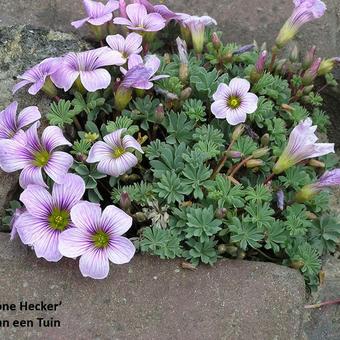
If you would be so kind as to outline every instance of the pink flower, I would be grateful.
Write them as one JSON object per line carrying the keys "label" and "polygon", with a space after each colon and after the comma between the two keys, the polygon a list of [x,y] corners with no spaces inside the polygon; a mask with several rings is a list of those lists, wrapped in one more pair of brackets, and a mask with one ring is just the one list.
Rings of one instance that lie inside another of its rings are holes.
{"label": "pink flower", "polygon": [[55,150],[57,147],[65,145],[71,146],[72,144],[66,140],[60,128],[55,126],[49,126],[42,133],[41,142],[38,136],[37,129],[41,123],[35,122],[26,132],[23,136],[23,140],[0,140],[0,166],[3,171],[10,173],[22,169],[19,179],[19,183],[22,188],[26,188],[30,184],[34,184],[47,187],[43,178],[42,170],[55,182],[60,183],[73,163],[73,157],[67,153]]}
{"label": "pink flower", "polygon": [[73,174],[67,174],[64,178],[62,184],[54,184],[51,195],[45,188],[35,185],[29,185],[20,196],[20,200],[25,204],[26,211],[21,213],[15,223],[16,228],[21,240],[25,244],[33,246],[35,252],[38,258],[42,257],[48,261],[55,262],[59,261],[63,256],[58,249],[60,236],[66,229],[74,227],[70,217],[70,211],[81,199],[85,192],[85,183],[81,177]]}
{"label": "pink flower", "polygon": [[32,95],[36,95],[41,89],[43,89],[49,76],[56,72],[60,64],[59,58],[49,58],[42,61],[42,62],[28,70],[22,75],[17,77],[23,81],[21,81],[13,87],[13,94],[17,92],[21,88],[27,85],[30,85],[28,93]]}
{"label": "pink flower", "polygon": [[106,40],[109,46],[112,50],[120,53],[122,60],[123,58],[126,62],[129,57],[134,54],[139,54],[142,50],[142,40],[143,40],[142,36],[136,33],[131,33],[125,38],[119,34],[107,36]]}
{"label": "pink flower", "polygon": [[127,18],[122,17],[118,17],[114,18],[113,22],[114,24],[123,25],[127,26],[128,29],[137,31],[146,32],[156,32],[162,30],[165,26],[166,21],[160,14],[156,13],[152,13],[148,14],[146,7],[140,4],[137,3],[126,6],[126,12]]}
{"label": "pink flower", "polygon": [[63,88],[66,93],[78,78],[78,76],[83,87],[90,92],[94,92],[100,89],[105,89],[110,85],[111,79],[110,73],[102,67],[113,65],[121,65],[125,63],[125,60],[118,51],[114,51],[107,47],[97,49],[78,53],[69,53],[62,58],[58,70],[51,77],[52,81],[58,88]]}
{"label": "pink flower", "polygon": [[96,142],[91,149],[87,161],[89,163],[95,163],[99,162],[97,168],[99,172],[112,176],[117,177],[124,174],[138,164],[138,158],[130,151],[135,150],[144,153],[139,143],[131,136],[127,135],[122,138],[121,135],[127,129],[120,129],[110,134],[109,134],[104,137],[104,142],[100,141]]}
{"label": "pink flower", "polygon": [[79,28],[85,24],[86,22],[92,25],[96,26],[100,26],[112,20],[113,16],[112,12],[119,8],[119,1],[109,0],[105,6],[102,2],[87,0],[83,0],[83,4],[85,8],[87,15],[85,18],[71,23],[75,28]]}
{"label": "pink flower", "polygon": [[239,78],[235,78],[230,81],[229,86],[223,83],[219,85],[217,90],[213,96],[214,102],[211,106],[211,110],[217,119],[226,119],[230,125],[236,125],[245,122],[247,115],[256,111],[258,103],[258,97],[254,94],[249,92],[250,84],[247,80]]}
{"label": "pink flower", "polygon": [[35,122],[41,118],[41,115],[37,106],[31,106],[24,109],[17,116],[18,102],[13,102],[4,110],[0,112],[0,139],[10,139],[18,137],[19,133],[21,136],[23,132],[21,129]]}
{"label": "pink flower", "polygon": [[94,279],[103,279],[107,277],[109,272],[109,261],[116,264],[124,264],[129,262],[135,254],[135,248],[132,242],[128,239],[121,236],[131,228],[132,224],[132,218],[120,209],[112,205],[105,208],[103,212],[97,204],[86,202],[81,202],[72,208],[71,213],[71,219],[75,227],[64,231],[59,238],[59,250],[61,254],[67,257],[74,258],[80,256],[79,267],[81,272],[84,277],[90,277]]}
{"label": "pink flower", "polygon": [[312,126],[312,121],[309,117],[307,119],[299,123],[292,131],[289,137],[288,144],[279,158],[273,169],[274,174],[279,174],[283,172],[292,166],[306,159],[313,158],[325,155],[330,153],[334,153],[334,143],[315,143],[318,139],[315,133],[317,126]]}

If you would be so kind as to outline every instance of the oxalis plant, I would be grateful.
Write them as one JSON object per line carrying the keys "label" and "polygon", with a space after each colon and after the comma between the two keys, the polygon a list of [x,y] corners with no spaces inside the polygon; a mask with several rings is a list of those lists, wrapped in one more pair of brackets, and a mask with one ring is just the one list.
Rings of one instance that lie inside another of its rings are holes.
{"label": "oxalis plant", "polygon": [[244,46],[222,42],[221,33],[215,31],[215,19],[173,12],[164,5],[154,5],[146,0],[132,1],[131,5],[123,1],[110,1],[106,4],[84,0],[86,18],[72,23],[76,28],[87,25],[93,33],[95,49],[47,59],[24,73],[12,92],[27,87],[32,96],[42,91],[53,99],[49,112],[40,113],[38,107],[27,107],[17,115],[18,104],[14,102],[0,113],[0,166],[5,173],[21,170],[19,181],[22,191],[18,202],[12,202],[4,221],[11,227],[11,239],[17,235],[23,243],[32,246],[37,256],[56,263],[63,257],[79,258],[81,274],[97,279],[106,278],[109,272],[109,261],[118,264],[129,263],[136,250],[166,259],[183,258],[183,267],[192,268],[201,263],[213,265],[220,257],[269,261],[285,264],[300,270],[311,288],[318,286],[321,267],[320,256],[335,251],[340,229],[337,218],[331,215],[328,188],[340,184],[340,169],[335,169],[334,143],[317,143],[317,133],[325,134],[330,120],[322,109],[323,99],[320,93],[327,86],[338,86],[331,73],[339,58],[323,59],[318,57],[315,47],[310,48],[301,59],[297,47],[285,48],[305,23],[320,18],[327,8],[321,0],[295,0],[293,12],[278,34],[275,45],[271,50],[254,44]]}

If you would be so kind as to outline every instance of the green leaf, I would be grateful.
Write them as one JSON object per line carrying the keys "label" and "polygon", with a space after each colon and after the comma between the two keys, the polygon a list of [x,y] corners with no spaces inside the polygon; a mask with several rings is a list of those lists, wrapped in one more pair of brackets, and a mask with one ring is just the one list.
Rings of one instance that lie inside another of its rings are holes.
{"label": "green leaf", "polygon": [[212,238],[209,239],[204,241],[205,242],[196,241],[195,239],[191,239],[186,242],[190,249],[189,251],[185,253],[186,258],[191,261],[191,263],[197,266],[201,260],[202,263],[213,265],[217,260],[217,256],[218,258],[217,252],[215,248],[217,242]]}
{"label": "green leaf", "polygon": [[193,121],[187,119],[186,113],[176,113],[172,111],[167,117],[163,124],[167,130],[168,136],[166,139],[167,143],[172,144],[180,143],[184,143],[188,144],[192,139],[192,132],[194,125]]}
{"label": "green leaf", "polygon": [[243,221],[255,225],[260,230],[264,230],[264,228],[269,226],[273,223],[275,219],[272,217],[275,213],[273,209],[271,209],[268,203],[261,204],[257,203],[250,203],[249,205],[245,207],[245,210],[248,214],[244,217]]}
{"label": "green leaf", "polygon": [[294,204],[290,206],[285,210],[284,215],[286,218],[286,222],[285,220],[284,224],[286,228],[289,232],[290,236],[304,236],[307,232],[312,226],[312,225],[311,221],[307,220],[306,209],[305,205],[294,203]]}
{"label": "green leaf", "polygon": [[50,124],[58,126],[62,128],[66,125],[71,125],[73,122],[74,117],[77,115],[77,111],[71,110],[71,101],[59,100],[60,101],[51,103],[49,112],[46,116],[49,121]]}
{"label": "green leaf", "polygon": [[250,201],[250,202],[255,204],[265,202],[270,202],[272,198],[272,194],[267,187],[262,184],[260,184],[253,187],[249,187],[245,190],[246,198],[245,196],[246,201]]}
{"label": "green leaf", "polygon": [[280,247],[284,245],[284,244],[287,240],[288,236],[288,234],[285,229],[283,224],[281,220],[276,220],[275,222],[267,226],[265,232],[265,249],[271,249],[275,252],[273,253],[277,253],[280,251]]}

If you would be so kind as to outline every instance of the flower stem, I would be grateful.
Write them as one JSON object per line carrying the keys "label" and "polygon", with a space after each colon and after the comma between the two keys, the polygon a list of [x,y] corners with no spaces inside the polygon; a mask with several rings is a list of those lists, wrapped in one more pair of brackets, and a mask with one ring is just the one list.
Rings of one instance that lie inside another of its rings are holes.
{"label": "flower stem", "polygon": [[272,50],[272,54],[271,61],[269,68],[269,69],[270,74],[273,70],[277,56],[277,48],[274,47]]}
{"label": "flower stem", "polygon": [[222,157],[218,163],[211,176],[211,179],[215,179],[217,175],[218,175],[224,166],[226,161],[227,161],[228,157],[228,153],[231,149],[234,144],[234,140],[233,139],[225,152],[224,152]]}
{"label": "flower stem", "polygon": [[270,175],[266,177],[263,183],[263,185],[266,185],[269,181],[273,179],[275,175],[276,174],[272,173]]}
{"label": "flower stem", "polygon": [[307,309],[310,309],[319,308],[323,306],[330,305],[340,304],[340,299],[337,299],[337,300],[321,302],[321,303],[309,305],[305,305],[306,310]]}
{"label": "flower stem", "polygon": [[232,168],[231,167],[230,177],[234,177],[237,172],[250,160],[254,157],[252,156],[250,156],[246,158],[236,165],[236,167]]}
{"label": "flower stem", "polygon": [[83,129],[77,117],[75,117],[74,116],[73,121],[78,131],[82,131]]}

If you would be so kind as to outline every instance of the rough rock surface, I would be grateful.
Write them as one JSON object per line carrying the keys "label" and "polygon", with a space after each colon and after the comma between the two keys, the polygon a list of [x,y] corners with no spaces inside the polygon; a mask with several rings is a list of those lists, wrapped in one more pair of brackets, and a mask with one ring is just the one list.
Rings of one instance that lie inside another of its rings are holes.
{"label": "rough rock surface", "polygon": [[[48,109],[50,101],[47,97],[40,95],[34,97],[27,94],[27,88],[20,91],[13,97],[11,91],[13,86],[16,82],[16,76],[20,74],[43,59],[48,57],[61,55],[69,51],[77,51],[85,49],[87,46],[85,42],[71,34],[57,32],[38,29],[28,26],[12,26],[8,27],[0,27],[0,111],[4,109],[8,104],[14,100],[19,101],[19,111],[28,106],[37,104],[43,115]],[[18,174],[5,174],[0,171],[0,216],[3,211],[2,208],[12,197],[15,192],[18,180]]]}
{"label": "rough rock surface", "polygon": [[[266,41],[271,44],[281,26],[291,13],[293,5],[291,0],[216,0],[212,1],[200,0],[189,0],[185,1],[173,0],[165,0],[164,3],[170,6],[170,8],[176,11],[188,12],[194,15],[209,15],[215,18],[219,25],[219,29],[224,31],[224,40],[235,41],[242,43],[249,43],[255,39],[260,43]],[[30,24],[56,30],[67,31],[74,30],[69,22],[85,17],[83,8],[80,0],[18,0],[14,1],[1,1],[0,8],[0,25],[20,24],[24,21]],[[298,39],[303,48],[314,44],[318,45],[321,54],[325,56],[331,56],[339,54],[340,30],[340,4],[338,0],[324,0],[328,8],[326,15],[315,23],[305,25]],[[86,29],[79,31],[84,35]]]}
{"label": "rough rock surface", "polygon": [[[110,278],[100,281],[82,278],[75,260],[63,260],[57,264],[36,259],[33,253],[15,242],[8,242],[8,236],[0,233],[0,289],[1,303],[13,303],[17,305],[20,301],[54,303],[63,302],[56,312],[22,311],[0,311],[0,320],[33,319],[36,326],[32,328],[0,328],[0,339],[110,339],[185,340],[189,339],[262,340],[300,340],[304,299],[304,282],[302,277],[297,271],[273,264],[241,261],[219,261],[215,267],[201,266],[195,271],[181,269],[178,261],[166,261],[146,256],[136,256],[129,265],[111,266]],[[38,328],[36,317],[53,318],[61,322],[61,328]]]}

